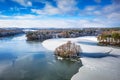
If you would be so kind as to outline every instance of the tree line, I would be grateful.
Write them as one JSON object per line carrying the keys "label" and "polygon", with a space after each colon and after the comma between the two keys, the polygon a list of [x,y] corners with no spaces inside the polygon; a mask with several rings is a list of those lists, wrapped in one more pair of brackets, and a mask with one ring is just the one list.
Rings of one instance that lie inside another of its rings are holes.
{"label": "tree line", "polygon": [[109,45],[116,46],[120,46],[120,31],[104,31],[104,32],[99,35],[98,35],[97,39],[98,39],[100,45]]}

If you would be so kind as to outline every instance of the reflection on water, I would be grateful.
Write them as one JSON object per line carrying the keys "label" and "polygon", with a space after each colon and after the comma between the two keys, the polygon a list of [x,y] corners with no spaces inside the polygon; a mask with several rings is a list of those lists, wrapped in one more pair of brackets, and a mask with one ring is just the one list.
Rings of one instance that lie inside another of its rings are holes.
{"label": "reflection on water", "polygon": [[[70,80],[70,79],[78,70],[81,65],[81,63],[79,62],[74,62],[67,60],[57,60],[53,54],[53,52],[51,52],[42,47],[41,43],[39,42],[26,42],[25,39],[25,35],[24,35],[17,37],[17,39],[15,38],[9,40],[7,44],[6,41],[2,40],[2,42],[0,39],[0,45],[1,43],[2,47],[0,47],[0,62],[3,62],[10,60],[8,61],[12,64],[11,65],[7,65],[9,66],[0,74],[0,80]],[[6,53],[1,53],[1,52],[5,52]],[[6,65],[8,64],[3,64]],[[0,64],[1,67],[1,63]]]}

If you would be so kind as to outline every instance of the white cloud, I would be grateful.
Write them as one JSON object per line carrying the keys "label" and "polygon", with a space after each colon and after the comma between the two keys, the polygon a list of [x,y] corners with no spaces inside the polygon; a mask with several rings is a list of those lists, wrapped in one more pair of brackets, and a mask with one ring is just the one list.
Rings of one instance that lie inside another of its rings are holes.
{"label": "white cloud", "polygon": [[87,6],[86,8],[85,6],[85,11],[92,11],[97,9],[97,7],[95,6]]}
{"label": "white cloud", "polygon": [[99,10],[97,11],[98,10],[94,11],[93,10],[93,14],[97,15],[101,15],[101,12]]}
{"label": "white cloud", "polygon": [[20,11],[20,8],[16,7],[11,7],[10,10],[13,11]]}
{"label": "white cloud", "polygon": [[74,26],[70,26],[72,25],[68,22],[70,21],[58,20],[0,20],[0,24],[1,22],[0,26],[3,27],[27,27],[25,28],[29,27],[27,28],[32,27],[46,28],[54,27],[55,28],[61,28],[72,27]]}
{"label": "white cloud", "polygon": [[82,16],[89,16],[87,15],[94,16],[102,14],[101,13],[100,8],[102,7],[98,6],[86,6],[85,8],[79,11],[79,15]]}
{"label": "white cloud", "polygon": [[119,13],[113,12],[115,13],[112,13],[108,15],[107,14],[108,19],[114,20],[112,19],[119,20],[120,20],[120,13]]}
{"label": "white cloud", "polygon": [[[59,28],[76,27],[74,28],[87,27],[103,27],[120,26],[120,22],[119,24],[120,18],[120,5],[115,2],[113,4],[107,5],[103,7],[99,6],[87,6],[83,9],[85,10],[78,10],[77,6],[77,0],[55,0],[56,2],[56,6],[54,6],[50,3],[48,2],[44,2],[44,0],[43,1],[43,2],[45,5],[46,6],[42,9],[31,9],[32,12],[40,15],[30,15],[32,14],[22,15],[10,16],[0,15],[0,19],[11,19],[9,20],[0,20],[0,27],[35,27],[46,28],[50,27]],[[49,16],[54,15],[58,15],[62,16],[64,15],[68,15],[75,14],[73,13],[78,11],[80,11],[79,13],[80,15],[78,16],[76,13],[75,18],[76,16],[81,17],[82,17],[82,19],[76,18],[78,19],[70,19],[65,18],[61,19],[49,18]],[[32,3],[30,1],[26,0],[14,0],[23,6],[28,7],[28,6],[32,6]],[[19,10],[16,8],[11,8],[11,10]],[[90,17],[95,16],[91,19],[89,19],[89,15]],[[113,0],[116,1],[118,0]],[[87,20],[86,18],[87,16]],[[66,20],[63,20],[64,19]]]}
{"label": "white cloud", "polygon": [[45,9],[40,10],[42,9],[32,9],[30,10],[34,13],[45,15],[51,15],[60,14],[61,13],[58,8],[54,7],[48,3],[47,3],[45,7],[43,8]]}
{"label": "white cloud", "polygon": [[[120,5],[114,2],[113,3],[113,4],[105,6],[101,11],[102,16],[105,17],[106,17],[107,20],[111,20],[116,23],[117,21],[117,24],[120,20]],[[116,1],[118,0],[113,0]]]}
{"label": "white cloud", "polygon": [[25,20],[28,19],[26,20],[31,19],[33,19],[31,20],[39,18],[42,16],[37,16],[29,14],[27,15],[22,15],[24,16],[16,15],[18,16],[13,16],[13,19],[17,19],[22,20],[20,19]]}
{"label": "white cloud", "polygon": [[120,11],[120,5],[116,4],[110,4],[112,5],[108,5],[103,8],[104,13],[108,13]]}
{"label": "white cloud", "polygon": [[61,11],[64,13],[69,13],[73,12],[77,10],[77,5],[76,7],[77,1],[78,0],[56,0],[57,4],[57,6],[60,10]]}
{"label": "white cloud", "polygon": [[32,2],[28,1],[27,4],[28,6],[32,6]]}
{"label": "white cloud", "polygon": [[43,14],[48,15],[55,15],[59,14],[64,15],[64,14],[73,15],[74,13],[75,12],[76,12],[78,8],[77,8],[76,4],[77,4],[76,0],[54,0],[56,1],[56,5],[58,6],[54,6],[48,2],[43,2],[45,3],[45,7],[42,9],[31,9],[32,12],[38,14],[40,14],[45,15]]}
{"label": "white cloud", "polygon": [[69,19],[64,20],[62,19],[44,19],[46,20],[42,19],[44,20],[40,19],[42,20],[0,20],[0,27],[21,27],[28,28],[32,27],[36,28],[34,27],[39,28],[78,28],[93,27],[109,27],[113,26],[113,22],[111,21],[106,22],[97,20],[91,20],[93,21],[89,20],[83,20],[79,19],[81,20],[77,20],[73,19],[75,20]]}
{"label": "white cloud", "polygon": [[114,2],[111,4],[104,6],[105,7],[99,6],[86,6],[83,11],[82,9],[80,12],[80,16],[86,16],[84,17],[89,16],[94,17],[93,20],[95,23],[96,21],[96,24],[102,25],[100,24],[107,26],[120,26],[120,22],[119,24],[120,18],[120,5],[116,3],[118,2],[119,4],[120,1],[118,0],[112,0],[117,2]]}
{"label": "white cloud", "polygon": [[8,19],[9,16],[4,15],[0,15],[0,18],[3,19]]}
{"label": "white cloud", "polygon": [[0,15],[0,19],[3,20],[1,19],[6,20],[6,19],[13,20],[33,20],[42,19],[43,17],[46,18],[43,16],[39,16],[28,14],[26,15],[16,15],[12,16]]}
{"label": "white cloud", "polygon": [[29,7],[32,6],[32,2],[27,0],[11,0],[15,2],[16,2],[25,7]]}

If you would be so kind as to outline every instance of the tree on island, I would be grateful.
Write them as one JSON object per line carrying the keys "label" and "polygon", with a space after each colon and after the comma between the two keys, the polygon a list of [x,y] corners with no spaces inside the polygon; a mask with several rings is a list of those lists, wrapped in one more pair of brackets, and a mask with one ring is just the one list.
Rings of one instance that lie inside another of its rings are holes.
{"label": "tree on island", "polygon": [[97,37],[98,40],[100,45],[107,45],[120,46],[120,31],[105,31]]}
{"label": "tree on island", "polygon": [[68,42],[60,46],[55,49],[55,55],[59,56],[63,58],[75,58],[79,57],[80,53],[81,51],[82,53],[82,51],[79,45],[75,45],[77,44],[70,42],[72,41],[68,41]]}

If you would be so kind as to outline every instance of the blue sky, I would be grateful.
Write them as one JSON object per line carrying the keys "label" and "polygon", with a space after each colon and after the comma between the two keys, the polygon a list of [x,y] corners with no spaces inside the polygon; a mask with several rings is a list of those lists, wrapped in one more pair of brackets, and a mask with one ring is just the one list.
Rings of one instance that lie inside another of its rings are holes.
{"label": "blue sky", "polygon": [[93,27],[120,27],[120,5],[120,0],[0,0],[0,27],[31,27],[48,28],[52,27],[55,28],[74,28]]}

